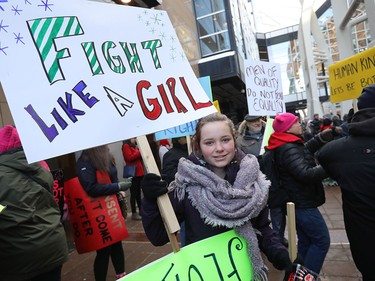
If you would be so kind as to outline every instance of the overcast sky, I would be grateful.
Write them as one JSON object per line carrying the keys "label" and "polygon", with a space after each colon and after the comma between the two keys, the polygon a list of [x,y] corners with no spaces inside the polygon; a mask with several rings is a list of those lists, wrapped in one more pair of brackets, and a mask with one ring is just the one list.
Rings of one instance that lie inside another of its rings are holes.
{"label": "overcast sky", "polygon": [[[256,19],[256,26],[257,32],[264,33],[272,31],[294,25],[299,24],[301,13],[301,7],[300,0],[252,0],[254,12]],[[314,10],[316,10],[326,0],[315,0],[314,6]],[[312,1],[310,0],[304,0],[307,1]]]}

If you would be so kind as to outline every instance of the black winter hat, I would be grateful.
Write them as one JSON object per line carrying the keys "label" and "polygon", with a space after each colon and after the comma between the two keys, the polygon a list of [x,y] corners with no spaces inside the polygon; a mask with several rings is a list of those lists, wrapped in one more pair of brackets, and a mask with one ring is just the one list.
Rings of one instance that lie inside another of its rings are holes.
{"label": "black winter hat", "polygon": [[375,108],[375,84],[373,84],[364,88],[363,89],[361,94],[358,98],[358,102],[357,105],[359,110],[361,109],[373,107]]}
{"label": "black winter hat", "polygon": [[261,118],[262,116],[255,115],[251,115],[247,114],[244,118],[244,120],[249,121],[251,121],[256,120]]}

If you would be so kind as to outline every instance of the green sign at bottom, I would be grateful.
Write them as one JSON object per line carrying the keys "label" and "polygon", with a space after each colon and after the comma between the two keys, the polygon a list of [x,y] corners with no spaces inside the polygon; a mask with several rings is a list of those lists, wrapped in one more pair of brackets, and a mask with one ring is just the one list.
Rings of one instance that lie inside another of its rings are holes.
{"label": "green sign at bottom", "polygon": [[232,230],[184,247],[178,253],[172,253],[141,268],[120,279],[122,281],[137,281],[141,280],[164,281],[172,280],[177,281],[190,281],[195,280],[199,281],[252,280],[252,267],[247,254],[247,249],[246,242]]}

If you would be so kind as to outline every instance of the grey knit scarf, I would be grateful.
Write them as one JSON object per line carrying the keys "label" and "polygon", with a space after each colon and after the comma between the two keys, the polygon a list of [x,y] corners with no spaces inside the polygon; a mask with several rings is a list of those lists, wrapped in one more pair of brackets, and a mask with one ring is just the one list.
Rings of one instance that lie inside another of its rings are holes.
{"label": "grey knit scarf", "polygon": [[239,170],[233,185],[218,176],[206,168],[195,164],[184,158],[180,159],[177,173],[171,187],[175,189],[178,199],[182,200],[187,194],[193,205],[199,212],[201,217],[207,225],[218,226],[223,226],[234,229],[236,233],[244,238],[247,243],[248,255],[252,263],[254,271],[254,276],[253,280],[264,280],[264,264],[259,250],[257,237],[250,220],[258,215],[265,206],[268,198],[268,191],[270,183],[260,171],[258,162],[255,156],[251,155],[246,155],[241,161]]}

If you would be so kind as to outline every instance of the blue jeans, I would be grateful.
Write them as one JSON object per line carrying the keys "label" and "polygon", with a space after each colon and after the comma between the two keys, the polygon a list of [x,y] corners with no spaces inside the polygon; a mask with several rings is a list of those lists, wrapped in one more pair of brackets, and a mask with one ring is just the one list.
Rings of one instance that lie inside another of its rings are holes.
{"label": "blue jeans", "polygon": [[283,208],[270,208],[270,217],[272,225],[272,228],[277,234],[280,238],[284,238],[285,229],[286,225],[286,218],[285,214],[282,209]]}
{"label": "blue jeans", "polygon": [[298,241],[298,252],[304,261],[304,266],[317,273],[320,273],[325,257],[329,249],[330,243],[330,238],[327,226],[318,208],[295,208],[296,222],[296,226]]}

